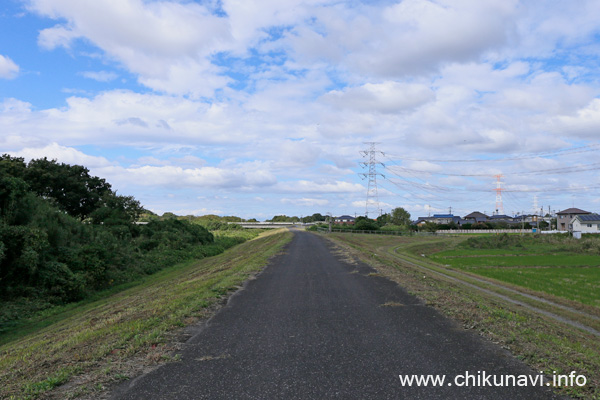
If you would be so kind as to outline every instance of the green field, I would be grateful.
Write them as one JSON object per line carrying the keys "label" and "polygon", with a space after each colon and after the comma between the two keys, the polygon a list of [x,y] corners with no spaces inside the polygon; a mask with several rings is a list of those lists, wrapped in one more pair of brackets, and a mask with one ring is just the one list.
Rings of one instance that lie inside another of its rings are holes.
{"label": "green field", "polygon": [[558,238],[534,237],[518,238],[500,238],[470,239],[459,244],[454,248],[428,254],[430,259],[441,264],[537,291],[579,302],[600,308],[600,254],[597,250],[598,238],[589,238],[576,241],[571,238]]}

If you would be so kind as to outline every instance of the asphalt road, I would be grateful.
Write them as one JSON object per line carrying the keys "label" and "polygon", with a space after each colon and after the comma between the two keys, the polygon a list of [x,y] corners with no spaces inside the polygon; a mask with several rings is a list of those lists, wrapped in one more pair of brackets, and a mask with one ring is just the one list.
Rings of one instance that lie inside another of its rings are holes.
{"label": "asphalt road", "polygon": [[[511,375],[538,375],[501,348],[464,329],[407,293],[395,283],[371,274],[375,271],[364,265],[351,265],[335,255],[327,241],[313,234],[298,231],[284,253],[274,259],[261,275],[236,294],[183,348],[181,361],[168,364],[120,386],[113,393],[113,399],[545,399],[554,397],[546,388],[537,386],[477,387],[476,377]],[[433,387],[403,386],[399,376],[412,374],[445,375],[444,386]],[[465,382],[466,371],[476,378],[467,378],[469,386],[456,386]]]}

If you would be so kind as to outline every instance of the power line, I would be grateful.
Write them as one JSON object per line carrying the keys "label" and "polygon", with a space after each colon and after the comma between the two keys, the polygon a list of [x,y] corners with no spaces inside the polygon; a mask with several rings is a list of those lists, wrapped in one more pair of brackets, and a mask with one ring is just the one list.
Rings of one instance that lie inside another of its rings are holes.
{"label": "power line", "polygon": [[532,153],[519,156],[502,158],[478,159],[422,159],[403,157],[390,157],[391,159],[395,158],[397,159],[401,158],[407,161],[420,161],[446,163],[460,163],[483,162],[490,162],[513,161],[531,159],[543,157],[549,157],[576,154],[587,152],[596,151],[600,149],[600,144],[592,144],[583,146],[575,147],[548,152]]}
{"label": "power line", "polygon": [[[445,170],[435,172],[404,167],[400,164],[405,161],[443,162],[464,162],[511,161],[532,159],[542,157],[559,157],[600,150],[600,144],[594,144],[563,149],[550,152],[535,153],[495,159],[447,160],[405,158],[397,159],[385,153],[375,151],[374,143],[370,142],[371,148],[367,151],[361,152],[365,157],[373,151],[384,156],[385,164],[378,162],[375,158],[373,164],[367,162],[363,163],[364,167],[379,164],[384,168],[388,177],[378,174],[384,178],[381,184],[390,182],[392,190],[387,190],[398,194],[402,194],[404,198],[412,198],[423,204],[432,204],[440,210],[446,208],[448,203],[463,200],[464,194],[469,193],[468,201],[488,201],[483,198],[489,196],[492,192],[496,192],[496,213],[504,213],[505,207],[516,207],[517,211],[528,207],[522,207],[523,195],[517,195],[529,193],[542,194],[548,198],[553,198],[558,193],[572,193],[599,190],[600,186],[595,179],[585,186],[569,184],[562,179],[549,179],[557,175],[581,173],[600,170],[600,162],[595,162],[583,164],[523,171],[503,171],[502,176],[516,177],[542,175],[547,175],[548,182],[536,182],[536,186],[509,184],[499,182],[498,172],[492,173],[485,173],[477,171],[473,174],[463,170],[467,167],[462,165],[463,171],[445,166]],[[467,178],[459,181],[446,180],[445,184],[433,184],[437,181],[432,175]],[[496,188],[485,185],[482,178],[496,177]],[[377,182],[373,180],[373,185],[369,185],[368,194],[372,192]],[[374,202],[368,195],[366,208]],[[504,204],[503,197],[512,205]],[[371,174],[365,174],[361,175],[366,178]],[[490,168],[491,172],[499,168]]]}
{"label": "power line", "polygon": [[[547,169],[524,171],[520,171],[504,173],[502,175],[540,175],[548,173],[555,174],[565,174],[583,172],[596,170],[600,170],[600,162],[594,163],[575,166],[571,166]],[[413,174],[426,174],[447,176],[468,177],[493,177],[496,175],[492,173],[475,173],[471,174],[461,173],[439,172],[433,171],[417,170],[397,165],[393,168],[395,169],[405,171],[406,173]]]}

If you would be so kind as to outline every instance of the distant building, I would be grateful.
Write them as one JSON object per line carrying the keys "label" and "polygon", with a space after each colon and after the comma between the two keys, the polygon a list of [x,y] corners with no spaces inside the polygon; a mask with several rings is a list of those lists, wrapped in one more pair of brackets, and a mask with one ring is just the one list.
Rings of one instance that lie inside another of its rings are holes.
{"label": "distant building", "polygon": [[572,228],[573,232],[590,233],[600,233],[600,215],[596,214],[584,214],[580,215],[577,215],[573,218],[572,223]]}
{"label": "distant building", "polygon": [[336,224],[348,224],[353,225],[355,222],[355,218],[351,216],[347,215],[343,215],[339,217],[335,217],[334,222]]}
{"label": "distant building", "polygon": [[501,214],[499,215],[493,215],[489,217],[489,220],[493,222],[498,222],[502,221],[509,222],[513,222],[514,220],[514,218],[510,216]]}
{"label": "distant building", "polygon": [[449,224],[454,223],[458,226],[462,226],[462,224],[470,222],[465,220],[458,216],[454,216],[453,214],[435,214],[430,217],[419,217],[415,224],[420,226],[425,224],[427,222],[431,222],[431,223],[448,225]]}
{"label": "distant building", "polygon": [[430,221],[435,223],[438,224],[448,224],[452,222],[454,218],[454,214],[435,214],[431,217]]}
{"label": "distant building", "polygon": [[471,213],[464,217],[464,221],[465,220],[469,223],[476,223],[485,222],[489,220],[489,217],[481,212],[476,211]]}
{"label": "distant building", "polygon": [[557,230],[565,232],[573,230],[572,224],[574,217],[582,215],[588,215],[592,213],[587,211],[576,208],[568,208],[568,209],[561,211],[557,213]]}

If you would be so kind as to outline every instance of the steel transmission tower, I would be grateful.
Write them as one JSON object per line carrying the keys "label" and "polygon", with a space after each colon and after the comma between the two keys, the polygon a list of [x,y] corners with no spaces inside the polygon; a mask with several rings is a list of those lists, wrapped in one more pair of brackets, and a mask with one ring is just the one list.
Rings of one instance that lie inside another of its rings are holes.
{"label": "steel transmission tower", "polygon": [[368,217],[370,212],[375,211],[378,217],[382,212],[379,203],[377,185],[377,176],[385,177],[381,174],[377,172],[377,164],[384,166],[382,163],[377,161],[377,154],[385,155],[384,153],[376,150],[376,145],[379,143],[373,142],[365,142],[364,144],[369,145],[369,149],[360,152],[365,160],[365,162],[360,163],[363,167],[368,169],[368,172],[360,174],[363,179],[368,179],[368,187],[365,208],[365,216]]}

